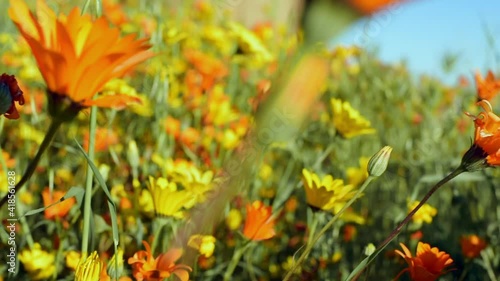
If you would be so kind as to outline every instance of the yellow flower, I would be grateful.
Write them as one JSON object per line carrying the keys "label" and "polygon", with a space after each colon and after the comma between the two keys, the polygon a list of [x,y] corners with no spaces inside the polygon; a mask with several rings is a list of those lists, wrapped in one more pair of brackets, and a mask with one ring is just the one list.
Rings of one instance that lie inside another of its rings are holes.
{"label": "yellow flower", "polygon": [[161,177],[157,179],[150,177],[148,186],[152,196],[154,204],[155,213],[160,216],[180,218],[184,217],[183,208],[187,205],[192,207],[194,199],[192,193],[185,190],[178,190],[177,186],[174,182],[170,182],[166,179]]}
{"label": "yellow flower", "polygon": [[348,180],[349,185],[357,186],[363,183],[368,177],[368,173],[367,169],[369,160],[369,158],[365,157],[361,157],[359,160],[359,164],[360,164],[359,168],[353,167],[349,167],[346,172]]}
{"label": "yellow flower", "polygon": [[[438,214],[437,213],[437,209],[428,204],[424,204],[415,214],[412,218],[413,222],[418,223],[416,224],[421,224],[424,222],[429,224],[432,223],[433,217]],[[421,201],[415,201],[411,203],[408,203],[408,210],[410,211],[414,209],[420,202]]]}
{"label": "yellow flower", "polygon": [[139,115],[148,117],[153,115],[151,103],[149,99],[144,94],[140,94],[131,86],[123,79],[113,79],[104,85],[102,92],[102,96],[109,95],[120,95],[129,96],[133,98],[137,99],[138,103],[133,103],[128,106],[129,110]]}
{"label": "yellow flower", "polygon": [[80,261],[77,267],[75,275],[75,281],[99,281],[101,272],[102,264],[96,251],[94,251],[91,255],[84,259]]}
{"label": "yellow flower", "polygon": [[258,65],[268,63],[274,60],[273,56],[264,45],[260,39],[254,33],[247,29],[242,25],[235,22],[230,22],[229,27],[231,31],[236,38],[240,47],[243,51],[251,56],[252,63],[256,63]]}
{"label": "yellow flower", "polygon": [[81,253],[73,250],[74,251],[69,251],[67,252],[65,257],[66,263],[66,267],[67,267],[75,271],[81,258]]}
{"label": "yellow flower", "polygon": [[375,129],[372,128],[370,122],[363,117],[361,115],[357,110],[353,109],[347,101],[343,102],[339,99],[331,98],[331,104],[333,112],[333,123],[337,131],[345,138],[349,138],[365,134],[371,134],[375,133]]}
{"label": "yellow flower", "polygon": [[239,228],[242,222],[242,216],[241,212],[237,209],[231,209],[228,214],[226,218],[226,223],[227,227],[231,230],[235,230]]}
{"label": "yellow flower", "polygon": [[35,243],[32,249],[24,249],[19,255],[19,259],[23,264],[25,269],[30,276],[31,280],[39,280],[46,279],[53,275],[56,271],[55,262],[55,254],[43,251],[39,243]]}
{"label": "yellow flower", "polygon": [[188,242],[188,246],[193,248],[199,251],[199,253],[207,258],[211,257],[213,254],[215,247],[216,238],[214,236],[210,235],[203,235],[197,234],[191,236]]}
{"label": "yellow flower", "polygon": [[271,166],[267,164],[263,164],[260,168],[259,172],[259,176],[262,180],[266,181],[270,179],[273,174],[273,170]]}
{"label": "yellow flower", "polygon": [[343,207],[347,200],[351,199],[355,193],[353,185],[345,185],[342,179],[334,179],[330,174],[320,179],[318,175],[307,170],[308,169],[303,169],[303,181],[306,197],[307,204],[313,208],[321,209],[327,211],[332,211],[336,213]]}
{"label": "yellow flower", "polygon": [[150,191],[146,189],[143,189],[140,194],[139,197],[138,201],[139,205],[139,208],[141,212],[142,213],[149,217],[153,216],[155,211],[153,199],[152,195]]}

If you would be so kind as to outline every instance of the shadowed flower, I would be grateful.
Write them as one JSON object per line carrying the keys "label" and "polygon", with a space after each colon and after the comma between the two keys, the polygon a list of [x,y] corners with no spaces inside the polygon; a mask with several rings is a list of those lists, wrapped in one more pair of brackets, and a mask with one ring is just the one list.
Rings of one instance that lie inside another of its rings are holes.
{"label": "shadowed flower", "polygon": [[254,241],[258,241],[268,239],[274,237],[276,233],[274,229],[275,219],[271,218],[272,212],[272,206],[266,206],[260,201],[255,201],[251,204],[247,204],[246,209],[246,219],[243,231],[243,235],[249,239]]}
{"label": "shadowed flower", "polygon": [[352,108],[350,104],[346,101],[341,101],[340,99],[336,99],[332,98],[331,103],[333,114],[333,123],[337,131],[345,138],[351,138],[359,135],[370,134],[375,133],[375,129],[372,128],[370,122],[363,117],[361,115],[358,111]]}
{"label": "shadowed flower", "polygon": [[302,178],[306,195],[306,199],[307,203],[310,207],[327,211],[332,211],[336,213],[343,207],[346,202],[353,197],[355,193],[353,185],[345,185],[342,179],[334,179],[330,174],[320,179],[318,175],[307,170],[308,169],[303,169],[302,174],[304,174]]}
{"label": "shadowed flower", "polygon": [[79,8],[74,8],[68,16],[64,15],[57,16],[47,5],[44,1],[37,1],[36,15],[31,12],[23,0],[10,0],[9,15],[24,38],[29,44],[48,89],[49,99],[52,104],[51,114],[57,114],[64,109],[73,112],[89,106],[112,107],[122,107],[137,100],[125,95],[104,96],[94,99],[93,98],[109,80],[123,75],[129,71],[135,66],[153,55],[148,49],[147,39],[136,40],[135,35],[129,35],[120,39],[120,31],[110,26],[105,18],[101,17],[93,21],[90,15],[81,15]]}
{"label": "shadowed flower", "polygon": [[[424,204],[413,216],[412,219],[414,223],[420,224],[424,223],[424,222],[429,224],[432,223],[433,217],[437,215],[437,209],[428,204]],[[420,202],[421,201],[414,201],[410,203],[408,203],[408,211],[410,211],[414,209]]]}
{"label": "shadowed flower", "polygon": [[500,117],[493,113],[491,104],[487,100],[483,100],[477,103],[479,105],[483,108],[484,112],[481,112],[479,115],[475,116],[469,113],[465,113],[474,120],[475,128],[474,143],[471,147],[465,154],[462,160],[462,164],[469,172],[490,166],[496,166],[500,165]]}
{"label": "shadowed flower", "polygon": [[190,267],[182,264],[174,264],[181,256],[183,252],[179,249],[172,249],[165,253],[161,254],[155,259],[149,245],[146,241],[143,241],[146,251],[142,250],[135,253],[134,256],[128,259],[128,263],[132,266],[133,272],[133,276],[139,281],[161,281],[171,276],[172,274],[176,276],[182,281],[188,281],[189,277]]}
{"label": "shadowed flower", "polygon": [[416,255],[414,258],[409,250],[404,244],[400,243],[403,250],[403,252],[396,250],[395,252],[404,258],[408,264],[408,268],[399,273],[395,280],[402,274],[407,271],[409,272],[410,276],[413,281],[433,281],[449,271],[442,271],[447,267],[451,265],[453,261],[448,253],[441,251],[435,247],[431,248],[429,244],[420,242],[418,242]]}
{"label": "shadowed flower", "polygon": [[480,72],[476,72],[474,78],[476,83],[477,95],[479,100],[487,100],[491,101],[500,91],[500,80],[497,80],[494,75],[493,72],[490,71],[489,70],[485,79],[481,76]]}
{"label": "shadowed flower", "polygon": [[55,260],[55,254],[44,251],[39,243],[35,243],[32,249],[24,249],[19,255],[19,259],[30,276],[31,280],[39,280],[46,279],[53,275],[56,271]]}
{"label": "shadowed flower", "polygon": [[474,234],[474,235],[461,236],[460,243],[463,255],[468,258],[473,259],[479,256],[481,251],[486,248],[487,244],[485,240]]}
{"label": "shadowed flower", "polygon": [[65,192],[61,191],[50,191],[49,188],[45,188],[42,192],[42,196],[44,205],[46,207],[52,204],[58,203],[46,209],[45,210],[45,218],[48,219],[61,218],[67,215],[72,207],[75,205],[76,201],[74,197],[66,198],[63,202],[59,201],[65,196]]}
{"label": "shadowed flower", "polygon": [[25,102],[23,95],[23,91],[19,87],[14,75],[9,75],[5,74],[0,75],[0,114],[3,114],[6,118],[11,119],[19,119],[19,114],[15,106],[15,102],[22,106]]}

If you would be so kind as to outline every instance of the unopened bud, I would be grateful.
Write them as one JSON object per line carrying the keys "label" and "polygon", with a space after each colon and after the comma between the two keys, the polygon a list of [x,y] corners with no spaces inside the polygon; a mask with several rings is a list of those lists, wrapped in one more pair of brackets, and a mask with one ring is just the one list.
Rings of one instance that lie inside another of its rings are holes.
{"label": "unopened bud", "polygon": [[390,155],[392,151],[392,147],[388,146],[385,146],[373,156],[372,157],[369,161],[367,170],[369,175],[374,177],[378,177],[384,173],[387,167],[390,157]]}

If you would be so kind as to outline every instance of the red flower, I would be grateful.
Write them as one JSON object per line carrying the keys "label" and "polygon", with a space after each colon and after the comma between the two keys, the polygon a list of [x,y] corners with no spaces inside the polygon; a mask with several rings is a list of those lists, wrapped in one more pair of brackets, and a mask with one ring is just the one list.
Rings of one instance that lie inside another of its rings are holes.
{"label": "red flower", "polygon": [[15,106],[15,102],[22,106],[25,102],[23,95],[23,91],[19,87],[14,75],[9,75],[4,73],[0,77],[0,114],[3,114],[6,118],[11,119],[19,119],[19,114]]}
{"label": "red flower", "polygon": [[400,243],[404,253],[398,250],[394,251],[404,258],[408,264],[408,268],[399,273],[395,280],[403,273],[407,271],[410,273],[410,276],[413,281],[434,281],[440,276],[446,273],[448,271],[442,271],[447,267],[453,263],[453,261],[447,253],[442,251],[435,247],[431,249],[430,244],[419,242],[417,246],[417,252],[415,257],[413,257],[408,248],[404,244]]}
{"label": "red flower", "polygon": [[465,236],[461,237],[460,242],[461,247],[463,255],[468,258],[472,259],[477,257],[478,256],[479,256],[481,251],[486,248],[487,244],[486,241],[476,235],[467,235],[469,236]]}

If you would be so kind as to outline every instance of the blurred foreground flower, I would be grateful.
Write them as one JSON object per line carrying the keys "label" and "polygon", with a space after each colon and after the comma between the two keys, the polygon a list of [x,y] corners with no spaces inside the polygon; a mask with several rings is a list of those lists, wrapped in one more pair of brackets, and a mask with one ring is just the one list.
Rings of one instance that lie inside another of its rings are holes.
{"label": "blurred foreground flower", "polygon": [[35,243],[31,249],[24,249],[19,255],[19,259],[30,276],[32,280],[39,280],[46,279],[53,275],[56,271],[55,260],[55,254],[44,251],[39,243]]}
{"label": "blurred foreground flower", "polygon": [[443,270],[454,262],[447,253],[442,251],[435,247],[431,249],[430,244],[419,242],[417,246],[417,252],[415,257],[413,257],[410,251],[404,244],[400,243],[403,250],[403,252],[396,250],[395,252],[404,258],[408,264],[408,268],[399,273],[395,280],[402,274],[407,271],[409,272],[410,276],[413,281],[434,281],[442,275],[448,272]]}
{"label": "blurred foreground flower", "polygon": [[171,276],[172,274],[178,277],[182,281],[189,281],[189,273],[191,269],[189,266],[181,264],[174,264],[182,256],[182,250],[178,249],[172,249],[165,253],[161,254],[155,259],[149,245],[146,241],[142,241],[147,251],[142,250],[135,253],[134,256],[128,259],[128,263],[133,267],[133,276],[139,281],[160,281]]}
{"label": "blurred foreground flower", "polygon": [[247,204],[246,208],[247,212],[246,215],[246,219],[243,231],[244,236],[251,240],[258,241],[273,238],[276,234],[274,228],[275,222],[274,218],[271,218],[272,212],[272,207],[266,206],[260,201],[255,201],[251,204]]}
{"label": "blurred foreground flower", "polygon": [[23,91],[19,87],[14,75],[9,75],[4,73],[0,77],[0,114],[3,114],[6,118],[11,119],[19,119],[19,114],[15,106],[15,102],[22,106],[25,102],[23,95]]}
{"label": "blurred foreground flower", "polygon": [[485,79],[481,76],[480,72],[476,72],[474,77],[476,84],[477,96],[479,100],[486,100],[491,101],[500,91],[500,80],[496,79],[492,71],[488,71],[487,75]]}
{"label": "blurred foreground flower", "polygon": [[344,206],[347,201],[353,197],[355,193],[354,186],[350,185],[345,185],[342,179],[334,179],[330,174],[320,179],[318,175],[304,168],[302,172],[303,176],[302,178],[306,195],[307,204],[314,209],[315,208],[336,213]]}
{"label": "blurred foreground flower", "polygon": [[41,73],[47,85],[52,116],[56,116],[66,109],[73,114],[83,108],[91,106],[110,107],[122,107],[129,103],[137,100],[125,95],[104,96],[93,100],[94,95],[101,90],[107,81],[125,74],[138,64],[152,56],[152,52],[148,51],[150,46],[146,43],[147,39],[136,40],[134,35],[129,35],[120,39],[120,30],[110,27],[106,19],[101,17],[93,21],[90,15],[81,15],[79,8],[74,8],[68,16],[62,15],[58,17],[47,5],[44,1],[37,1],[37,16],[30,12],[27,5],[22,0],[10,1],[9,15],[29,45],[34,55]]}
{"label": "blurred foreground flower", "polygon": [[493,113],[491,104],[487,100],[483,100],[477,103],[479,105],[483,108],[484,112],[481,112],[479,115],[475,116],[469,113],[465,113],[470,117],[473,118],[475,125],[474,143],[468,151],[463,155],[462,164],[469,171],[475,171],[490,166],[496,166],[500,165],[500,117]]}
{"label": "blurred foreground flower", "polygon": [[375,129],[372,128],[370,122],[366,119],[356,110],[352,108],[349,102],[338,99],[332,98],[331,103],[333,114],[333,123],[337,131],[345,138],[351,138],[359,135],[370,134],[375,133]]}
{"label": "blurred foreground flower", "polygon": [[487,244],[485,240],[474,234],[475,235],[470,235],[461,237],[460,242],[461,247],[463,255],[468,258],[473,259],[479,256],[481,251],[486,248]]}

